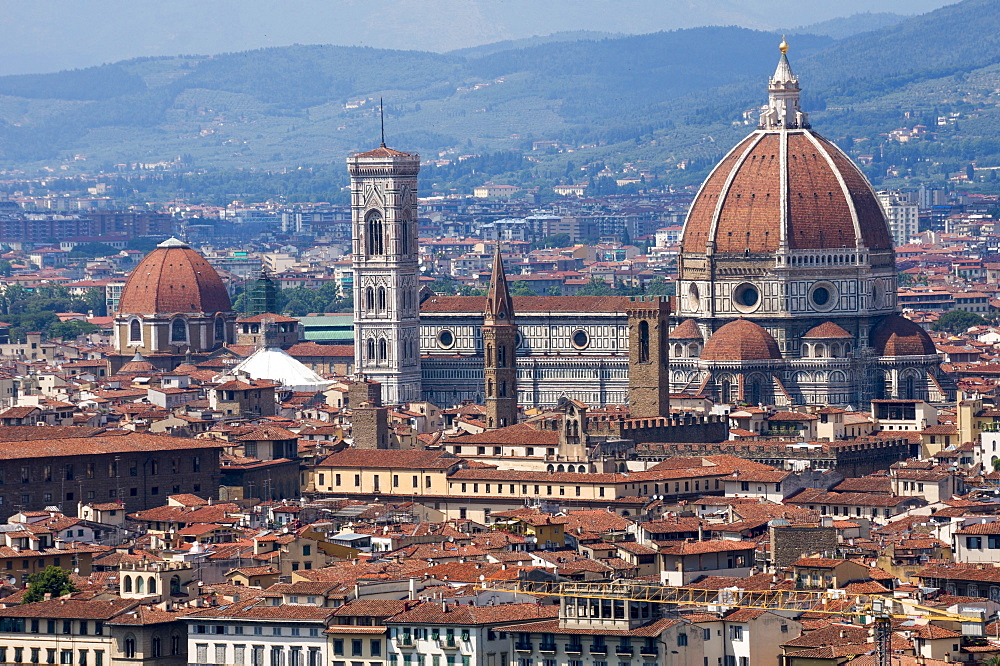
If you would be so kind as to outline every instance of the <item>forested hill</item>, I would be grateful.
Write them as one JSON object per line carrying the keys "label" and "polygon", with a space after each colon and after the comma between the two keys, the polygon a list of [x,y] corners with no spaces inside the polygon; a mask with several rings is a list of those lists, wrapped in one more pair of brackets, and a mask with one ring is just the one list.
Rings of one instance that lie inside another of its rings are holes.
{"label": "forested hill", "polygon": [[[148,58],[53,74],[0,77],[0,166],[26,168],[67,163],[73,168],[111,168],[120,163],[181,161],[196,169],[263,168],[328,165],[341,169],[345,154],[376,142],[378,98],[386,99],[386,125],[392,144],[431,158],[512,150],[531,154],[533,142],[552,141],[574,152],[535,151],[530,162],[501,159],[508,172],[476,174],[514,182],[541,182],[579,178],[570,162],[644,165],[665,182],[695,182],[723,151],[750,128],[743,122],[765,98],[766,79],[776,64],[779,35],[734,27],[711,27],[635,36],[599,38],[584,34],[523,46],[519,43],[446,54],[327,46],[296,46],[204,57]],[[967,0],[933,12],[899,21],[871,18],[876,30],[837,39],[828,36],[788,33],[793,67],[800,76],[814,126],[857,153],[867,153],[892,130],[921,123],[934,130],[933,145],[891,145],[878,150],[878,159],[894,159],[917,176],[931,178],[957,164],[1000,165],[1000,115],[996,90],[1000,88],[1000,4],[993,0]],[[937,127],[939,117],[960,118]],[[859,19],[843,32],[857,32]]]}

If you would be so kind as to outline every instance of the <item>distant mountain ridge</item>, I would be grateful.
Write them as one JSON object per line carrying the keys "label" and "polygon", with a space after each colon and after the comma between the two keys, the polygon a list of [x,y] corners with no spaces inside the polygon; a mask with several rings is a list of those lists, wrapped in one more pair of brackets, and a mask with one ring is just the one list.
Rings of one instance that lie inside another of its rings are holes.
{"label": "distant mountain ridge", "polygon": [[[733,27],[708,27],[642,35],[594,38],[589,32],[492,45],[444,54],[330,46],[290,46],[207,57],[145,58],[54,74],[0,77],[0,165],[10,168],[64,162],[75,167],[112,169],[119,163],[183,160],[193,167],[275,169],[305,165],[340,165],[350,151],[369,147],[377,136],[377,99],[386,99],[386,126],[393,144],[431,158],[513,149],[530,152],[534,141],[556,141],[577,149],[575,153],[539,154],[510,178],[528,182],[576,178],[566,162],[639,163],[675,182],[695,181],[748,128],[743,117],[765,101],[765,84],[778,58],[776,34]],[[827,136],[876,137],[911,121],[914,108],[927,123],[947,109],[980,114],[965,125],[962,150],[979,160],[993,160],[1000,131],[991,68],[1000,63],[1000,4],[992,0],[968,0],[843,39],[789,31],[792,66],[803,82],[804,105]],[[871,13],[851,18],[854,31],[866,20],[881,26],[890,18]]]}

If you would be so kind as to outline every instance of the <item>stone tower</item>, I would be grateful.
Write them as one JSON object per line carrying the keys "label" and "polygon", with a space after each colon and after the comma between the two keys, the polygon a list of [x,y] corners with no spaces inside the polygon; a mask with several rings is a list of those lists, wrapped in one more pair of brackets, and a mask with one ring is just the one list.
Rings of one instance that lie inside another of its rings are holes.
{"label": "stone tower", "polygon": [[387,148],[384,143],[379,148],[348,157],[348,166],[351,179],[355,333],[355,370],[380,384],[385,404],[400,404],[421,399],[419,332],[417,208],[417,177],[420,167],[419,156]]}
{"label": "stone tower", "polygon": [[482,333],[484,349],[484,371],[486,406],[486,420],[488,428],[498,428],[517,424],[517,403],[516,366],[517,326],[515,322],[513,306],[505,275],[499,243],[497,244],[492,270],[491,281],[485,307]]}
{"label": "stone tower", "polygon": [[629,407],[631,416],[640,418],[664,416],[669,413],[669,366],[667,336],[670,311],[668,299],[654,296],[634,298],[628,305],[629,331]]}

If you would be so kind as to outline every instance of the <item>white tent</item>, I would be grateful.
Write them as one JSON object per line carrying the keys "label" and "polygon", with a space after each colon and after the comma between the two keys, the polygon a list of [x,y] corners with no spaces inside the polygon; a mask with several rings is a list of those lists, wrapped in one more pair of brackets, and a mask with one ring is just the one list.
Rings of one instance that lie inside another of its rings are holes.
{"label": "white tent", "polygon": [[280,384],[285,388],[298,392],[318,392],[323,391],[335,382],[327,380],[279,348],[261,348],[226,373],[239,377],[270,380]]}

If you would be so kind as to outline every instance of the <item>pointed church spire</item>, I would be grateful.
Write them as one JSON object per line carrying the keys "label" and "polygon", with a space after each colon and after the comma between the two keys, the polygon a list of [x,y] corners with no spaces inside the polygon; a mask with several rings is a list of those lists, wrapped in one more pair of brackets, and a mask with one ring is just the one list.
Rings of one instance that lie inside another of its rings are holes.
{"label": "pointed church spire", "polygon": [[809,128],[808,115],[802,111],[799,105],[799,95],[801,91],[798,84],[798,79],[793,73],[787,57],[788,45],[783,36],[779,49],[781,53],[774,75],[770,78],[768,87],[769,101],[760,118],[760,129],[771,129]]}
{"label": "pointed church spire", "polygon": [[484,315],[486,324],[512,322],[514,315],[512,301],[509,291],[500,248],[500,243],[498,239],[496,246],[490,283]]}

